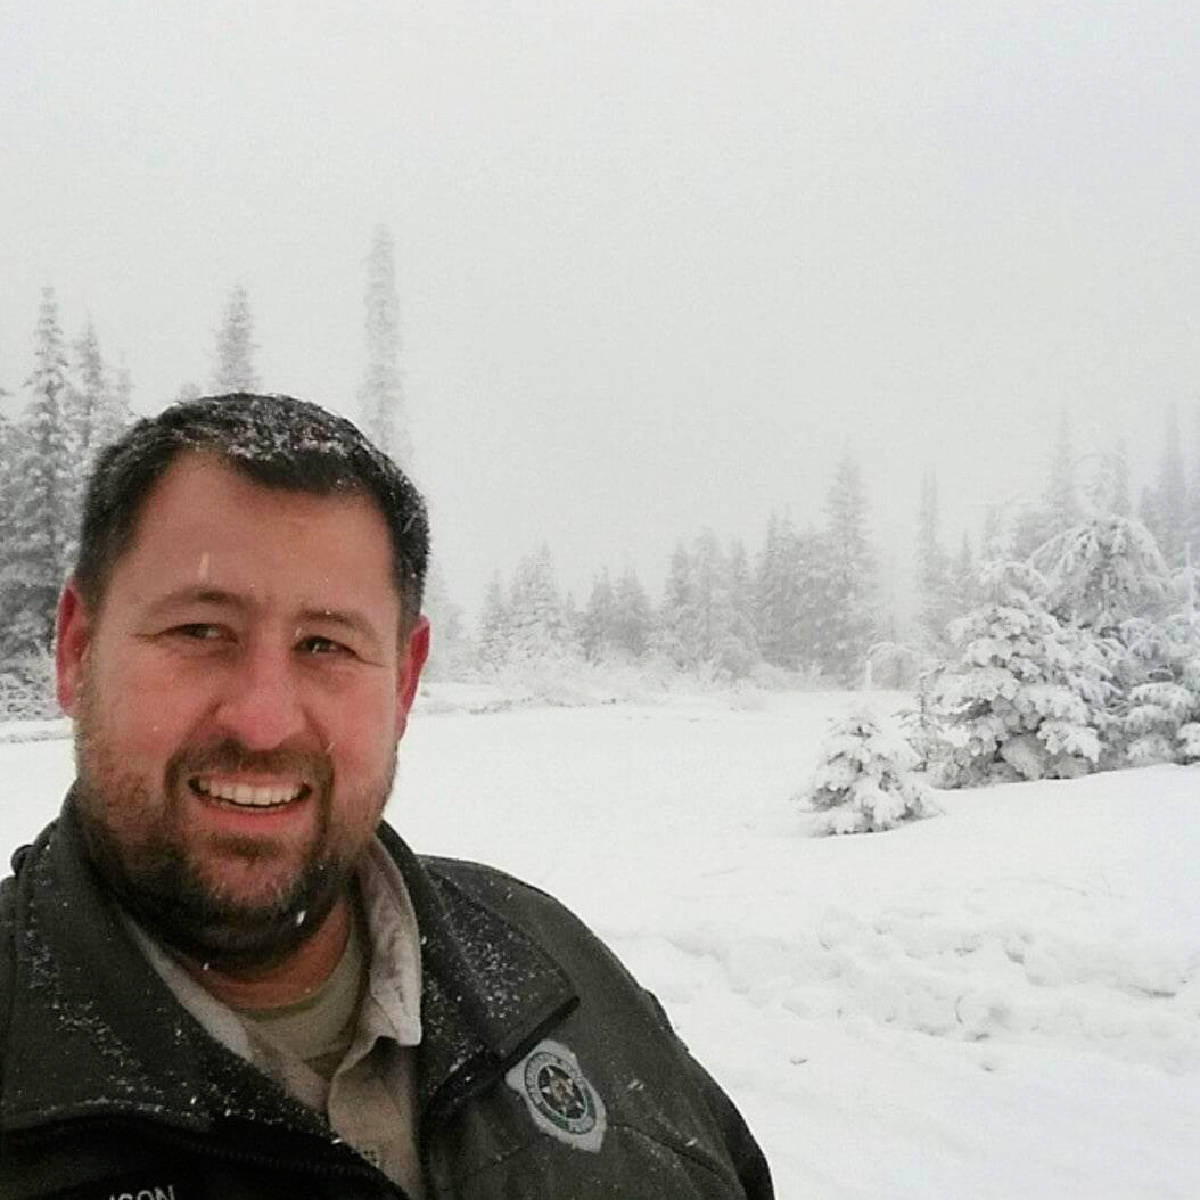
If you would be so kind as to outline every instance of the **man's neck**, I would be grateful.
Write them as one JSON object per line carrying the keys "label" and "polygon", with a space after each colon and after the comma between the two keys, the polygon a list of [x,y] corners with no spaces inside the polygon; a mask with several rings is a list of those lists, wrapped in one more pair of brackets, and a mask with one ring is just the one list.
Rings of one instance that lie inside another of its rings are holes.
{"label": "man's neck", "polygon": [[184,956],[178,960],[192,978],[219,1001],[236,1010],[263,1010],[295,1003],[312,994],[330,977],[344,953],[348,940],[352,916],[350,902],[343,896],[314,933],[283,961],[263,969],[252,967],[236,971],[220,970]]}

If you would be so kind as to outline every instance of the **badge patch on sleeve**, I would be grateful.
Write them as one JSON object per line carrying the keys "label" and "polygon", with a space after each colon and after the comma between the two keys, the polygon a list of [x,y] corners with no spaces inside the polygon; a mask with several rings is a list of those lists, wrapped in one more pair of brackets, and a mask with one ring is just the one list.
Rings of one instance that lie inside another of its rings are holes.
{"label": "badge patch on sleeve", "polygon": [[601,1147],[607,1123],[604,1104],[584,1075],[574,1054],[565,1046],[550,1040],[543,1040],[505,1075],[506,1083],[524,1099],[534,1123],[541,1130],[575,1149],[597,1152]]}

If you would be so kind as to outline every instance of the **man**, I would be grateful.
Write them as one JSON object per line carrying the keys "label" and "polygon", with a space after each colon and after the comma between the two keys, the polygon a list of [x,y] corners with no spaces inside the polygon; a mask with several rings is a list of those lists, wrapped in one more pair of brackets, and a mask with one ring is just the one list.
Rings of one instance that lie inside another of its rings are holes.
{"label": "man", "polygon": [[86,497],[78,562],[59,603],[57,658],[58,698],[75,723],[76,778],[57,821],[14,858],[15,876],[0,884],[0,1196],[9,1198],[510,1197],[771,1197],[766,1163],[732,1104],[681,1046],[656,1003],[580,923],[545,894],[484,866],[414,855],[381,818],[430,637],[420,605],[427,550],[425,506],[410,482],[346,421],[292,398],[237,395],[186,402],[140,423],[100,457]]}

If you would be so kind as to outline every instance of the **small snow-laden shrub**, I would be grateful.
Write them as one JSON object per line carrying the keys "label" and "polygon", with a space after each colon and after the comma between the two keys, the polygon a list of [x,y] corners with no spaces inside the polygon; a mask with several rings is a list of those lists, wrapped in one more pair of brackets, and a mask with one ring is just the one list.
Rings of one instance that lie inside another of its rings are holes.
{"label": "small snow-laden shrub", "polygon": [[869,714],[859,714],[837,722],[821,747],[819,761],[808,787],[795,798],[824,813],[815,828],[819,834],[841,834],[887,830],[907,820],[928,816],[936,810],[923,783],[914,775],[919,759],[905,740],[885,729]]}
{"label": "small snow-laden shrub", "polygon": [[1047,582],[1028,564],[1001,563],[989,565],[983,577],[986,602],[950,627],[953,660],[929,673],[922,682],[926,730],[925,753],[933,775],[942,785],[954,787],[1018,780],[1077,777],[1099,767],[1109,722],[1107,707],[1113,694],[1111,646],[1090,630],[1061,622],[1050,610]]}

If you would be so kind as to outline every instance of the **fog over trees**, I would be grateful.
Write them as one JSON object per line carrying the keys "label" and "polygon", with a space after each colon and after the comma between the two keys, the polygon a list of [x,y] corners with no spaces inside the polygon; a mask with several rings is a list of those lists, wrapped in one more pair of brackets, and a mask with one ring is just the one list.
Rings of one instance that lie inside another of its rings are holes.
{"label": "fog over trees", "polygon": [[[1131,761],[1182,760],[1200,754],[1200,637],[1192,556],[1200,545],[1200,457],[1187,455],[1177,408],[1163,422],[1158,471],[1143,484],[1136,517],[1124,443],[1103,454],[1076,455],[1066,406],[1060,409],[1041,496],[985,515],[978,534],[946,547],[935,471],[913,472],[910,546],[885,548],[906,560],[912,601],[900,612],[882,584],[869,485],[851,444],[830,464],[824,507],[799,525],[784,496],[763,527],[724,541],[707,527],[676,543],[657,580],[643,580],[630,564],[597,563],[590,589],[577,597],[561,585],[549,541],[521,550],[509,572],[495,571],[478,612],[465,612],[447,589],[442,563],[435,556],[426,600],[436,631],[432,678],[528,678],[539,693],[563,698],[580,677],[601,682],[617,670],[660,688],[676,677],[706,686],[815,687],[891,686],[916,689],[914,741],[926,765],[948,784],[1078,774]],[[51,713],[47,686],[57,594],[75,554],[83,481],[95,453],[132,420],[129,372],[106,361],[93,320],[68,345],[53,288],[44,289],[16,417],[0,420],[2,518],[0,522],[0,702],[12,716]],[[360,423],[405,463],[414,456],[404,405],[394,243],[382,226],[372,235],[365,268],[364,371],[358,393]],[[258,387],[254,315],[248,290],[238,283],[231,290],[216,331],[212,383],[220,391]],[[1191,446],[1200,451],[1200,423]]]}

